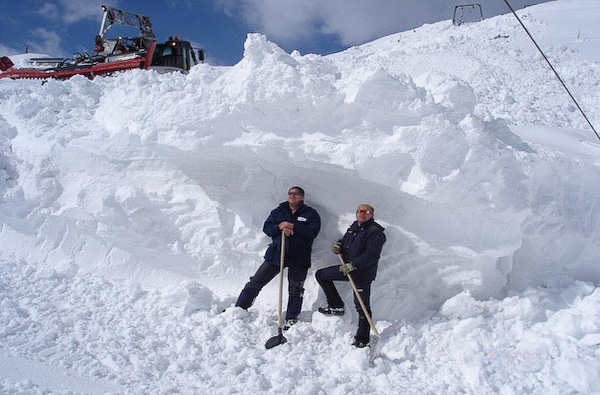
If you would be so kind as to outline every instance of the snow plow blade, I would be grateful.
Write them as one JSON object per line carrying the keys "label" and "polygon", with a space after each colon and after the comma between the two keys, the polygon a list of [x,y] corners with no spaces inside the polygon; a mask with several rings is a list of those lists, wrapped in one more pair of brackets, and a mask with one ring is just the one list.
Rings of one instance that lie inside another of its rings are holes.
{"label": "snow plow blade", "polygon": [[9,69],[14,66],[13,62],[7,57],[5,56],[0,58],[0,71],[4,71],[3,72]]}

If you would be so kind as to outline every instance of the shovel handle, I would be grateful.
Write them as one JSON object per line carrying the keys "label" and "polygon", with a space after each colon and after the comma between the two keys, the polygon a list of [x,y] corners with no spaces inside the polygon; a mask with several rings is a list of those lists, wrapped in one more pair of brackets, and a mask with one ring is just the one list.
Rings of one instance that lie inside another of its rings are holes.
{"label": "shovel handle", "polygon": [[279,291],[278,314],[278,326],[279,332],[281,335],[281,330],[283,326],[282,311],[283,286],[283,274],[284,270],[285,252],[285,233],[282,229],[281,240],[281,244],[280,267],[280,272]]}
{"label": "shovel handle", "polygon": [[[362,298],[359,293],[350,273],[346,274],[348,278],[354,292],[368,321],[373,332],[379,337],[380,334],[374,324],[366,307]],[[338,252],[338,257],[342,265],[345,265],[342,255]]]}

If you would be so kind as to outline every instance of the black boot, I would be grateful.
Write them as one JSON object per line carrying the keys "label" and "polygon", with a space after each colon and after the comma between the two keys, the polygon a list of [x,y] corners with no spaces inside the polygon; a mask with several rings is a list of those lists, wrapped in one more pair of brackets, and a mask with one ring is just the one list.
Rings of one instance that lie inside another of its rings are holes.
{"label": "black boot", "polygon": [[345,314],[345,310],[343,306],[341,307],[334,307],[327,305],[329,306],[323,307],[319,307],[318,310],[321,313],[325,315],[336,315],[340,316]]}
{"label": "black boot", "polygon": [[368,321],[364,315],[360,313],[359,318],[358,327],[354,342],[351,344],[356,347],[362,348],[368,345],[370,338],[370,326]]}

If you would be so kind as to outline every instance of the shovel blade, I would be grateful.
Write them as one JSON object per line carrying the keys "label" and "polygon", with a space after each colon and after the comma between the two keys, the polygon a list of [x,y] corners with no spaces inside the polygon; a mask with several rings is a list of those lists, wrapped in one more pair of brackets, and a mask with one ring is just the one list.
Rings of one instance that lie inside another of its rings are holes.
{"label": "shovel blade", "polygon": [[267,341],[265,345],[266,349],[270,349],[281,344],[287,343],[287,339],[283,336],[284,335],[280,333],[277,335],[272,337]]}
{"label": "shovel blade", "polygon": [[381,355],[382,348],[382,344],[380,336],[375,335],[371,337],[369,355],[369,364],[373,365],[374,364],[374,360]]}

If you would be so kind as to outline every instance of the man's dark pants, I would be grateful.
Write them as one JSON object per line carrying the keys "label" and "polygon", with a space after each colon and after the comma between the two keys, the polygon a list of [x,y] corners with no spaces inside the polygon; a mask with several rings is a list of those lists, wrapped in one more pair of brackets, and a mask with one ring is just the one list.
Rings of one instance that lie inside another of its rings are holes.
{"label": "man's dark pants", "polygon": [[[270,282],[273,278],[279,274],[280,269],[280,265],[274,265],[264,262],[257,270],[255,274],[250,279],[241,292],[236,302],[236,306],[247,309],[252,305],[255,299],[265,285]],[[308,267],[300,267],[292,266],[288,268],[288,291],[289,295],[286,315],[285,319],[297,318],[301,311],[304,291],[303,285],[307,275]]]}
{"label": "man's dark pants", "polygon": [[[327,301],[328,307],[339,308],[344,307],[344,304],[333,282],[334,281],[349,281],[347,276],[339,271],[340,265],[319,269],[315,275],[317,282],[319,283],[325,294]],[[369,315],[371,315],[370,298],[371,281],[364,281],[359,276],[355,276],[350,272],[356,286],[357,290],[367,309]],[[358,339],[367,341],[369,336],[369,325],[358,299],[353,291],[354,304],[359,316],[359,328],[356,337]]]}

